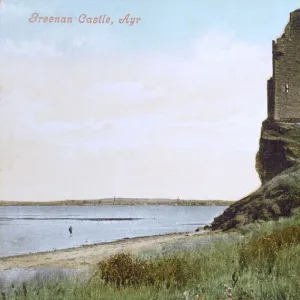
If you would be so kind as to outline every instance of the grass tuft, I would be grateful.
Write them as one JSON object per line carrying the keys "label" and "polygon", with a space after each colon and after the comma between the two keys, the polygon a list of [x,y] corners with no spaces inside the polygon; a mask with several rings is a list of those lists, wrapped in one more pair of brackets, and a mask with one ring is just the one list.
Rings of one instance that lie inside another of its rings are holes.
{"label": "grass tuft", "polygon": [[267,235],[262,236],[257,238],[253,238],[249,241],[245,243],[242,247],[240,251],[240,268],[255,267],[260,270],[264,269],[271,273],[274,264],[279,252],[287,249],[300,243],[300,225],[296,225],[298,226],[293,226],[284,228]]}

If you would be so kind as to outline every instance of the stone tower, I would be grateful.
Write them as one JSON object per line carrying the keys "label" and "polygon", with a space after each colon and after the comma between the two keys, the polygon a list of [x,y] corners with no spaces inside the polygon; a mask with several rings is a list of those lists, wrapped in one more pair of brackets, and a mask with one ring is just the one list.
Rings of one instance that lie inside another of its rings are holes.
{"label": "stone tower", "polygon": [[273,76],[268,81],[267,87],[268,93],[268,119],[276,121],[289,122],[300,122],[300,8],[290,13],[290,18],[289,22],[286,26],[284,32],[280,38],[272,42],[273,62]]}

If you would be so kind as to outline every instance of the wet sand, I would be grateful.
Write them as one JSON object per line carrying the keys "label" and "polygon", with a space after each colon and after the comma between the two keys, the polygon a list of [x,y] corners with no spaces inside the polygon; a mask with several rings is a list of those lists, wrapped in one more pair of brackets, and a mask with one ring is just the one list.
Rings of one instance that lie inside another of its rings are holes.
{"label": "wet sand", "polygon": [[81,247],[59,250],[22,255],[0,258],[0,270],[8,270],[16,268],[23,268],[27,269],[32,268],[53,268],[76,269],[86,269],[91,267],[100,261],[111,255],[121,252],[136,254],[146,251],[153,250],[158,251],[164,247],[173,244],[183,242],[183,243],[195,241],[206,244],[210,243],[212,235],[205,231],[198,231],[200,232],[178,233],[174,233],[170,234],[145,237],[141,237],[124,239],[113,242],[103,243],[91,245],[85,245]]}

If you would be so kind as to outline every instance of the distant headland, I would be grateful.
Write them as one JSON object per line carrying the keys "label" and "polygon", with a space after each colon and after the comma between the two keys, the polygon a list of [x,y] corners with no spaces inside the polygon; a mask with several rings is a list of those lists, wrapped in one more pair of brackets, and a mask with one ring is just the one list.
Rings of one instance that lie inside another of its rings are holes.
{"label": "distant headland", "polygon": [[46,201],[41,202],[35,201],[0,201],[0,206],[90,206],[113,205],[126,205],[130,206],[141,205],[159,205],[182,206],[228,206],[234,203],[236,201],[218,200],[190,200],[178,199],[148,198],[105,198],[101,199],[79,200],[68,200]]}

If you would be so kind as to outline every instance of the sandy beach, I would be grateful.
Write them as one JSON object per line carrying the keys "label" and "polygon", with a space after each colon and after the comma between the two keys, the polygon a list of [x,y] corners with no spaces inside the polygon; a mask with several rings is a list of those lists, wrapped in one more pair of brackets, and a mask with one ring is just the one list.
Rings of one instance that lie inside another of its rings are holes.
{"label": "sandy beach", "polygon": [[81,246],[82,247],[59,250],[22,255],[0,258],[0,270],[7,270],[15,268],[54,268],[77,269],[90,268],[100,261],[111,255],[121,252],[136,254],[146,251],[153,250],[157,251],[163,247],[180,242],[194,242],[206,244],[210,242],[213,236],[213,235],[203,231],[198,232],[180,233],[173,233],[165,235],[161,235],[145,237],[140,237],[128,239],[124,239],[113,242]]}

